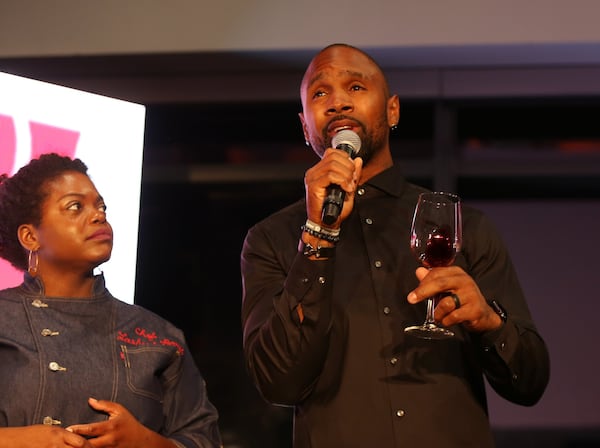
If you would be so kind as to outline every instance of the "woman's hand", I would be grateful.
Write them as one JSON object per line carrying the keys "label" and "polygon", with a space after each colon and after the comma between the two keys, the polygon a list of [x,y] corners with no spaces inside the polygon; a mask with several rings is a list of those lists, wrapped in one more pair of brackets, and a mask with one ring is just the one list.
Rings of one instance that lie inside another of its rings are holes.
{"label": "woman's hand", "polygon": [[176,448],[174,444],[167,439],[142,425],[126,408],[117,403],[109,401],[91,398],[87,401],[91,407],[100,412],[107,413],[110,418],[106,421],[95,423],[72,425],[66,430],[86,437],[90,437],[89,442],[93,448],[136,448],[140,447],[151,448]]}
{"label": "woman's hand", "polygon": [[92,445],[83,437],[57,426],[44,425],[43,424],[21,427],[9,427],[0,429],[0,447],[6,448],[92,448]]}

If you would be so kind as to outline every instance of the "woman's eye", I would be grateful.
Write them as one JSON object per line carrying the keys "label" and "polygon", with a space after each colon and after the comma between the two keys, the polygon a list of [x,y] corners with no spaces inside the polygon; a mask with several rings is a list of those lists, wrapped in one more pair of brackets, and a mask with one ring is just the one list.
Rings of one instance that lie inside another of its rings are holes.
{"label": "woman's eye", "polygon": [[74,202],[70,204],[67,207],[68,210],[80,210],[81,208],[81,203],[78,202]]}
{"label": "woman's eye", "polygon": [[102,212],[106,213],[107,207],[105,204],[101,204],[99,207],[99,208]]}

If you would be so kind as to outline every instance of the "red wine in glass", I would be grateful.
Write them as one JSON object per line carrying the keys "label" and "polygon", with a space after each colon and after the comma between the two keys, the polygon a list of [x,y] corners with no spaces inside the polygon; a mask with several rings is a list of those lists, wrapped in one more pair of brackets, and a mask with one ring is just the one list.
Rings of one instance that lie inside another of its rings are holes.
{"label": "red wine in glass", "polygon": [[454,235],[450,235],[450,229],[446,228],[441,228],[439,229],[434,229],[426,242],[424,251],[420,256],[420,260],[424,266],[430,268],[448,266],[453,262],[456,256],[456,251],[454,248]]}
{"label": "red wine in glass", "polygon": [[[460,249],[462,238],[461,206],[459,197],[451,193],[437,192],[421,193],[416,205],[411,228],[411,236],[410,241],[411,249],[417,259],[427,268],[443,267],[451,265]],[[427,313],[425,321],[422,325],[413,326],[405,328],[405,332],[409,333],[421,338],[430,339],[443,339],[455,336],[453,332],[436,324],[434,320],[434,309],[439,297],[432,297],[427,299]]]}

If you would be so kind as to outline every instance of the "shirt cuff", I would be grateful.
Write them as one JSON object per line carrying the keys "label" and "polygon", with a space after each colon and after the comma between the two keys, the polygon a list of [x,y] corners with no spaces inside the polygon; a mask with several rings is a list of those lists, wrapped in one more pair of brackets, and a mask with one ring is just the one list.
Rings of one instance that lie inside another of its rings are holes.
{"label": "shirt cuff", "polygon": [[503,359],[504,362],[508,364],[509,361],[513,356],[517,348],[519,336],[516,327],[509,320],[503,323],[498,329],[483,333],[481,336],[480,343],[484,352],[494,352]]}
{"label": "shirt cuff", "polygon": [[284,287],[287,292],[297,299],[298,303],[310,303],[316,301],[320,294],[308,294],[310,290],[316,286],[321,289],[331,281],[334,267],[334,259],[312,260],[299,253],[298,253],[287,276]]}

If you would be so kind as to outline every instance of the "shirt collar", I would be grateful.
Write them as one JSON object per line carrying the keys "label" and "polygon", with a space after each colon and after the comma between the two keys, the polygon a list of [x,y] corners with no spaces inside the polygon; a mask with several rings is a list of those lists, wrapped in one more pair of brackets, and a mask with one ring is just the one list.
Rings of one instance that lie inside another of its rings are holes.
{"label": "shirt collar", "polygon": [[376,175],[368,180],[362,185],[373,187],[386,193],[393,196],[400,197],[406,189],[407,182],[398,166],[394,165],[393,166]]}

